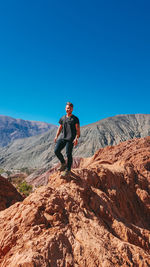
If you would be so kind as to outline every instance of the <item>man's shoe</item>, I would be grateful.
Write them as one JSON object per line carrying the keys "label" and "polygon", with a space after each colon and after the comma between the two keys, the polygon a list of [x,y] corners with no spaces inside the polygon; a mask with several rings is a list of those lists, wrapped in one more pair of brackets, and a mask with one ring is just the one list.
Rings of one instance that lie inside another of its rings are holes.
{"label": "man's shoe", "polygon": [[59,169],[57,170],[61,171],[64,171],[66,168],[66,163],[62,163]]}
{"label": "man's shoe", "polygon": [[62,178],[67,178],[71,175],[71,171],[67,170],[65,170],[61,175]]}

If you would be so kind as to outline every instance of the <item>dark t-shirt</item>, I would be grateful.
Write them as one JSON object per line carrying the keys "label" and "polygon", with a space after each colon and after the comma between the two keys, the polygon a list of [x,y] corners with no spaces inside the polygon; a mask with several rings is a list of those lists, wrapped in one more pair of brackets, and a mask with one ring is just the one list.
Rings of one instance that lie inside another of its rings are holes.
{"label": "dark t-shirt", "polygon": [[79,120],[76,116],[72,115],[69,117],[68,118],[65,114],[65,116],[61,117],[59,121],[59,123],[63,126],[62,131],[62,136],[60,136],[66,140],[71,141],[73,141],[75,139],[76,135],[76,129],[75,125],[78,124],[79,124]]}

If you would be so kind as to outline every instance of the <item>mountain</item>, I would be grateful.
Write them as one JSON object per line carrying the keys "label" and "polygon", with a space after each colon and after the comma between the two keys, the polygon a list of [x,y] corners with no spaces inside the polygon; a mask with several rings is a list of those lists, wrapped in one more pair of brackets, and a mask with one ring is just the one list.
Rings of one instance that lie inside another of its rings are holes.
{"label": "mountain", "polygon": [[37,135],[45,132],[50,129],[55,128],[57,127],[54,125],[43,122],[30,121],[19,119],[15,119],[11,117],[0,115],[0,146],[4,147],[5,146],[6,146],[11,142],[15,140],[15,139],[24,138]]}
{"label": "mountain", "polygon": [[146,267],[150,266],[150,248],[149,244],[150,228],[150,193],[149,189],[150,177],[150,137],[145,138],[129,140],[116,146],[108,146],[99,150],[90,158],[82,159],[78,168],[72,170],[72,173],[68,179],[62,179],[59,172],[55,172],[50,175],[48,185],[39,188],[22,202],[19,202],[0,212],[0,267],[39,266],[68,266],[97,267],[132,266],[141,266]]}
{"label": "mountain", "polygon": [[101,120],[97,122],[83,127],[80,141],[80,145],[78,149],[76,150],[75,155],[78,156],[80,155],[86,157],[92,156],[95,152],[97,150],[102,147],[104,147],[110,145],[115,145],[119,143],[130,139],[137,138],[145,137],[150,135],[150,114],[133,114],[129,115],[119,115]]}
{"label": "mountain", "polygon": [[6,147],[2,148],[0,148],[0,168],[9,169],[19,169],[24,167],[33,168],[38,168],[43,165],[43,164],[47,166],[52,159],[54,159],[54,152],[53,154],[54,146],[54,140],[53,142],[56,132],[56,128],[53,128],[43,134],[23,139],[18,139],[13,142]]}
{"label": "mountain", "polygon": [[[95,123],[81,127],[81,137],[78,146],[75,148],[73,153],[74,157],[88,157],[93,155],[99,148],[104,147],[110,145],[115,145],[119,143],[130,139],[144,137],[150,135],[150,114],[136,114],[134,115],[119,115],[101,120]],[[54,164],[58,162],[58,161],[54,154],[54,139],[56,132],[56,127],[43,134],[36,136],[24,139],[19,139],[10,144],[6,147],[0,149],[0,167],[8,169],[14,168],[15,169],[19,169],[23,167],[35,168],[39,169],[40,168],[49,169]]]}

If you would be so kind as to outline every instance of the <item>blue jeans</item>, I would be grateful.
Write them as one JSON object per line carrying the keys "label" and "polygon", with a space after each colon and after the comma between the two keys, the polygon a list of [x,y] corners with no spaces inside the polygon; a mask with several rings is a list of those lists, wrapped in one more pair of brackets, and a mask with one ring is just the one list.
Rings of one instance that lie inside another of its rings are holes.
{"label": "blue jeans", "polygon": [[63,156],[61,152],[62,149],[66,146],[67,163],[67,170],[71,171],[69,170],[71,170],[72,160],[73,162],[72,157],[73,143],[72,141],[68,141],[64,139],[59,139],[56,144],[54,152],[55,152],[55,154],[58,158],[62,164],[65,163],[64,157]]}

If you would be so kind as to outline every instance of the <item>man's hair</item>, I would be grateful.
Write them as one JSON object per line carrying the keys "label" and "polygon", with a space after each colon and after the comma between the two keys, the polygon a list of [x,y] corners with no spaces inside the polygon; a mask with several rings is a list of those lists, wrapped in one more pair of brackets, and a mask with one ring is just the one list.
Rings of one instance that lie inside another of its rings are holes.
{"label": "man's hair", "polygon": [[67,102],[66,105],[68,105],[73,108],[73,104],[71,102]]}

